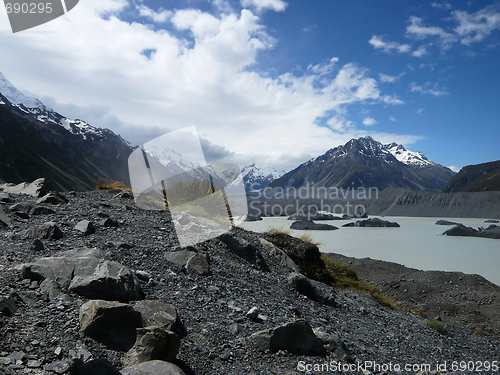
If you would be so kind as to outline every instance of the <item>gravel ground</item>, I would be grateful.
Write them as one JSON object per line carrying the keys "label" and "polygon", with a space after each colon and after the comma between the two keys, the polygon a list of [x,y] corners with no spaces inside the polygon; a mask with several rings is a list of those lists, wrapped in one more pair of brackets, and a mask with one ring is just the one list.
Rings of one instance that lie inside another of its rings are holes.
{"label": "gravel ground", "polygon": [[[382,367],[363,371],[369,373],[414,374],[420,371],[404,371],[404,364],[430,364],[435,371],[436,364],[447,365],[439,373],[477,373],[472,371],[452,371],[453,361],[499,361],[500,346],[497,340],[476,333],[469,327],[445,321],[448,334],[444,336],[429,326],[425,319],[404,309],[391,309],[381,305],[369,295],[359,291],[321,286],[324,292],[335,296],[338,307],[328,306],[308,299],[291,287],[288,281],[290,270],[262,249],[258,234],[234,229],[233,236],[247,241],[260,249],[270,271],[265,271],[235,254],[218,238],[196,245],[196,251],[206,253],[210,259],[211,276],[190,276],[180,267],[166,261],[165,254],[177,249],[178,245],[173,226],[166,212],[146,211],[136,207],[131,199],[115,197],[116,192],[64,193],[70,203],[58,205],[48,205],[55,213],[20,217],[8,208],[16,203],[35,202],[37,198],[24,195],[10,195],[11,201],[2,203],[4,210],[12,221],[12,226],[0,229],[0,299],[10,297],[15,303],[15,315],[0,317],[0,374],[55,374],[46,366],[83,352],[85,360],[102,357],[109,360],[121,370],[126,353],[111,350],[81,334],[78,316],[79,307],[88,300],[68,291],[64,304],[52,304],[40,288],[40,283],[22,279],[21,264],[80,247],[98,248],[106,251],[106,257],[138,271],[145,271],[151,275],[150,281],[140,282],[146,299],[165,301],[176,306],[186,334],[182,339],[176,363],[187,374],[284,374],[325,373],[352,374],[364,372],[355,370],[335,371],[333,365],[338,362],[344,364],[371,361]],[[273,353],[259,349],[246,338],[253,333],[291,322],[299,317],[307,320],[313,328],[321,327],[323,331],[335,338],[338,348],[327,352],[326,356],[301,356],[282,351]],[[33,240],[22,235],[29,228],[49,221],[57,223],[65,235],[59,240],[42,240],[45,249],[32,250]],[[73,228],[83,219],[93,221],[96,233],[84,235]],[[266,318],[259,321],[248,319],[244,314],[255,305]],[[105,227],[99,224],[105,215],[117,220],[119,227]],[[304,365],[323,365],[322,370]],[[396,364],[403,366],[400,372],[393,369]],[[23,352],[21,361],[14,361]],[[493,370],[481,374],[495,374]]]}

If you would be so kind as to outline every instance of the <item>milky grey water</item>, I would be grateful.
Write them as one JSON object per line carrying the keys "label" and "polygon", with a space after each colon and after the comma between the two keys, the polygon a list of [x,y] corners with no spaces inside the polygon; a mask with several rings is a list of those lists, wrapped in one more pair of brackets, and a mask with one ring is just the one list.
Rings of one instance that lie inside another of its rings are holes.
{"label": "milky grey water", "polygon": [[[325,253],[332,252],[359,258],[369,257],[375,259],[395,262],[409,267],[426,270],[461,271],[465,273],[478,274],[500,286],[500,240],[479,238],[441,236],[443,232],[452,226],[434,225],[439,218],[405,217],[385,217],[382,219],[399,222],[401,228],[342,228],[341,226],[349,221],[325,221],[320,223],[329,223],[341,229],[333,231],[307,231],[291,230],[291,235],[298,236],[304,233],[309,234],[314,240],[322,243],[320,250]],[[246,229],[258,232],[266,231],[271,227],[289,229],[291,222],[285,217],[270,217],[257,222],[245,222],[241,226]],[[486,227],[491,224],[484,223],[485,219],[469,218],[443,218],[449,221],[459,222],[467,226],[477,227],[481,226]]]}

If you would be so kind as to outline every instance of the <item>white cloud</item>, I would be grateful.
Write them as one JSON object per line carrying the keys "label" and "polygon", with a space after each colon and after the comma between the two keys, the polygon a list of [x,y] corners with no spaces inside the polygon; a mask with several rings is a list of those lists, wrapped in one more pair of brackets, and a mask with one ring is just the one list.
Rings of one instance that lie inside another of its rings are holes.
{"label": "white cloud", "polygon": [[386,74],[380,73],[379,76],[379,80],[384,83],[392,83],[396,82],[402,77],[406,74],[403,72],[396,76],[391,76]]}
{"label": "white cloud", "polygon": [[409,53],[411,50],[411,46],[407,44],[402,44],[395,42],[387,42],[383,40],[380,36],[373,35],[369,42],[375,49],[382,49],[384,52],[389,53],[393,51],[395,51],[399,53]]}
{"label": "white cloud", "polygon": [[432,2],[431,5],[432,7],[440,9],[449,10],[453,8],[452,5],[446,2],[440,3]]}
{"label": "white cloud", "polygon": [[275,11],[280,12],[285,10],[288,4],[284,1],[280,0],[241,0],[241,5],[246,8],[252,8],[259,12],[266,9],[270,9]]}
{"label": "white cloud", "polygon": [[432,85],[428,82],[423,86],[419,86],[414,83],[416,82],[412,82],[410,85],[410,91],[413,92],[419,92],[422,94],[427,94],[432,95],[437,97],[450,94],[448,93],[450,92],[445,91],[445,89],[441,89],[437,88],[437,85],[435,85],[431,88]]}
{"label": "white cloud", "polygon": [[366,126],[372,126],[378,123],[374,118],[369,117],[365,117],[362,122]]}
{"label": "white cloud", "polygon": [[472,14],[470,14],[464,11],[454,11],[453,15],[458,25],[454,30],[459,35],[461,43],[467,45],[481,41],[488,36],[495,30],[500,28],[500,6],[489,6]]}
{"label": "white cloud", "polygon": [[397,122],[396,117],[395,119],[392,115],[391,117],[390,115],[389,120],[393,122]]}
{"label": "white cloud", "polygon": [[420,115],[422,115],[424,113],[424,109],[422,108],[418,108],[420,109],[416,110],[416,113]]}
{"label": "white cloud", "polygon": [[425,39],[431,37],[436,37],[440,42],[443,48],[449,48],[452,43],[456,41],[456,37],[452,34],[447,32],[443,29],[439,27],[433,26],[422,26],[422,19],[418,17],[413,16],[409,18],[410,24],[406,29],[406,35],[415,37],[418,39]]}
{"label": "white cloud", "polygon": [[[172,10],[167,22],[175,28],[173,32],[119,19],[120,15],[130,4],[124,0],[87,0],[66,15],[41,26],[33,33],[3,34],[0,64],[3,73],[20,89],[28,89],[40,97],[50,98],[48,105],[70,117],[81,117],[96,126],[110,127],[134,144],[139,144],[162,133],[195,124],[214,155],[223,155],[242,163],[263,161],[268,164],[287,169],[296,166],[296,160],[307,160],[304,156],[315,156],[353,137],[368,135],[346,119],[348,106],[355,103],[402,104],[400,98],[382,93],[367,70],[351,63],[338,66],[336,57],[324,64],[312,64],[310,69],[300,74],[288,72],[274,78],[252,70],[262,51],[272,48],[276,42],[267,32],[260,19],[246,8],[239,13],[216,15],[192,9]],[[407,144],[419,140],[416,136],[379,133],[370,134]],[[0,30],[9,30],[8,17],[0,11]],[[325,126],[318,126],[318,119],[335,118]],[[155,51],[148,57],[144,55],[147,50]],[[140,17],[140,9],[132,8]]]}
{"label": "white cloud", "polygon": [[421,57],[427,54],[429,54],[428,53],[425,46],[420,46],[419,48],[411,53],[413,57]]}
{"label": "white cloud", "polygon": [[141,5],[137,5],[136,8],[139,12],[140,16],[148,18],[157,23],[163,23],[167,21],[171,16],[172,12],[164,10],[159,11],[157,12],[150,8],[142,4]]}
{"label": "white cloud", "polygon": [[447,167],[452,170],[452,171],[457,173],[462,169],[460,168],[452,165]]}

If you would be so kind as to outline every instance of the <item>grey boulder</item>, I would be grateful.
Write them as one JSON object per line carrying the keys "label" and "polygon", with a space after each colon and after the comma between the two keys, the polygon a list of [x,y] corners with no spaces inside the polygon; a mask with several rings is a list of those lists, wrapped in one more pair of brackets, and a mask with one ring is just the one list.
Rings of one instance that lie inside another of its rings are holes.
{"label": "grey boulder", "polygon": [[57,240],[63,237],[63,233],[56,223],[52,222],[47,222],[43,224],[31,227],[24,233],[24,238],[43,239],[53,239]]}
{"label": "grey boulder", "polygon": [[162,361],[158,360],[154,360],[127,367],[121,370],[122,375],[185,375],[185,373],[177,366],[169,362]]}
{"label": "grey boulder", "polygon": [[132,348],[136,340],[136,329],[142,326],[141,314],[134,309],[132,305],[115,302],[100,300],[92,300],[83,304],[80,308],[79,318],[80,324],[80,330],[87,336],[105,345],[110,349],[122,351],[127,351]]}
{"label": "grey boulder", "polygon": [[149,326],[151,327],[139,328],[136,330],[137,336],[134,346],[128,351],[127,356],[124,362],[129,365],[155,360],[159,360],[171,362],[174,361],[180,346],[180,339],[178,335],[173,332],[164,330],[155,326]]}
{"label": "grey boulder", "polygon": [[248,337],[248,340],[256,345],[262,350],[268,350],[275,353],[280,350],[288,351],[290,353],[300,355],[324,355],[325,351],[322,340],[315,335],[310,325],[306,320],[301,319],[280,326],[273,329],[257,332]]}
{"label": "grey boulder", "polygon": [[103,261],[97,265],[93,274],[81,276],[75,276],[72,280],[69,287],[70,290],[81,296],[94,299],[115,300],[123,302],[128,302],[132,300],[137,300],[142,297],[142,293],[139,281],[134,273],[128,267],[124,266],[117,262],[113,261]]}

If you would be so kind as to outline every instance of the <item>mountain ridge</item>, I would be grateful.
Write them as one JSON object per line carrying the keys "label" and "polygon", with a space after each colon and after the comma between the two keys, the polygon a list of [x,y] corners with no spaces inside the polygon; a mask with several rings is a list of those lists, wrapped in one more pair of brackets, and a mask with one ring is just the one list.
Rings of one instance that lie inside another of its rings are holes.
{"label": "mountain ridge", "polygon": [[37,99],[24,95],[1,75],[0,80],[0,144],[0,178],[6,182],[18,183],[26,181],[32,181],[40,177],[45,177],[47,190],[93,190],[97,180],[129,182],[127,159],[133,149],[130,144],[110,130],[94,127],[82,120],[72,120],[50,109]]}
{"label": "mountain ridge", "polygon": [[443,192],[466,192],[489,191],[500,191],[500,160],[496,161],[466,166],[461,169],[458,174],[455,175],[443,189]]}
{"label": "mountain ridge", "polygon": [[315,187],[336,187],[343,188],[376,187],[381,190],[390,187],[401,187],[416,190],[441,190],[454,174],[452,170],[428,159],[421,153],[407,150],[404,146],[393,143],[385,145],[368,136],[357,139],[352,139],[345,144],[331,149],[314,159],[307,161],[270,184],[269,187],[300,187],[308,184]]}

